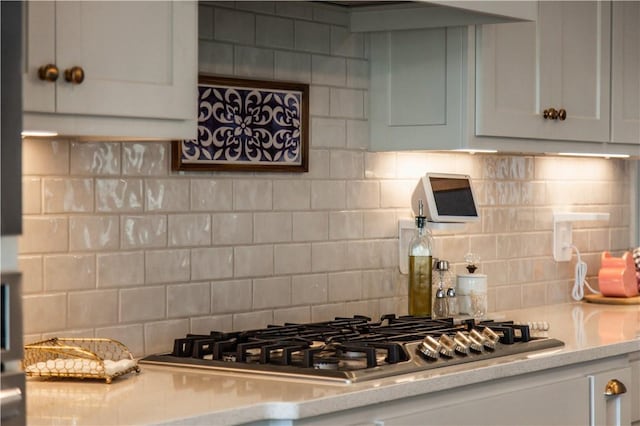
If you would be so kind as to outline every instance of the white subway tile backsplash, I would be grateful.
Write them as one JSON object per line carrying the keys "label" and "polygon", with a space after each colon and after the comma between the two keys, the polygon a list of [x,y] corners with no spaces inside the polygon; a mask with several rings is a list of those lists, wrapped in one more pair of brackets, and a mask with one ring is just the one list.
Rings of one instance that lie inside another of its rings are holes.
{"label": "white subway tile backsplash", "polygon": [[190,186],[191,211],[228,211],[233,209],[233,181],[229,179],[191,179]]}
{"label": "white subway tile backsplash", "polygon": [[65,212],[82,213],[92,212],[94,209],[94,204],[93,183],[92,179],[68,179],[55,178],[51,179],[43,179],[42,183],[44,198],[44,213],[61,213]]}
{"label": "white subway tile backsplash", "polygon": [[334,240],[355,239],[363,237],[363,213],[358,211],[339,211],[337,212],[331,212],[329,216],[329,239]]}
{"label": "white subway tile backsplash", "polygon": [[69,219],[69,247],[70,251],[84,251],[113,250],[118,249],[120,244],[119,221],[118,216],[71,216]]}
{"label": "white subway tile backsplash", "polygon": [[150,354],[170,352],[173,348],[173,342],[174,336],[185,336],[189,331],[190,324],[188,319],[177,319],[171,320],[152,322],[148,322],[144,324],[144,331],[145,353]]}
{"label": "white subway tile backsplash", "polygon": [[223,213],[212,215],[213,225],[213,244],[217,245],[236,244],[248,244],[253,242],[253,213]]}
{"label": "white subway tile backsplash", "polygon": [[312,244],[312,272],[343,271],[352,265],[348,264],[346,257],[346,250],[347,244],[344,242],[321,242]]}
{"label": "white subway tile backsplash", "polygon": [[141,212],[143,209],[143,198],[142,193],[143,181],[140,179],[95,179],[96,206],[96,211],[101,212]]}
{"label": "white subway tile backsplash", "polygon": [[346,146],[346,120],[329,118],[311,118],[311,145],[315,148],[321,147],[330,148],[342,148]]}
{"label": "white subway tile backsplash", "polygon": [[144,261],[144,252],[122,252],[98,254],[96,259],[97,265],[97,284],[98,288],[116,287],[130,287],[144,284],[145,276]]}
{"label": "white subway tile backsplash", "polygon": [[26,177],[22,179],[22,210],[23,214],[40,214],[42,210],[42,179],[37,177]]}
{"label": "white subway tile backsplash", "polygon": [[63,252],[68,250],[68,219],[65,217],[46,216],[42,217],[33,217],[25,216],[23,219],[23,233],[18,239],[20,254]]}
{"label": "white subway tile backsplash", "polygon": [[274,210],[308,210],[310,207],[310,201],[311,183],[306,180],[275,180],[273,183],[273,206]]}
{"label": "white subway tile backsplash", "polygon": [[[369,179],[392,179],[396,177],[396,153],[371,153],[367,152],[365,155],[365,177]],[[353,120],[348,123],[355,123]]]}
{"label": "white subway tile backsplash", "polygon": [[254,179],[248,180],[236,180],[233,184],[233,204],[235,210],[271,210],[273,203],[273,186],[271,181]]}
{"label": "white subway tile backsplash", "polygon": [[311,311],[309,306],[304,306],[300,307],[284,308],[278,309],[274,309],[273,314],[273,320],[275,324],[294,323],[303,323],[311,321]]}
{"label": "white subway tile backsplash", "polygon": [[190,203],[190,188],[189,181],[182,179],[147,179],[145,182],[145,211],[150,212],[179,212],[188,210]]}
{"label": "white subway tile backsplash", "polygon": [[311,307],[311,320],[314,322],[324,321],[328,321],[333,319],[337,317],[343,317],[348,315],[347,311],[346,304],[342,303],[332,303],[334,304],[316,305]]}
{"label": "white subway tile backsplash", "polygon": [[294,18],[298,18],[310,20],[313,18],[313,7],[311,3],[299,2],[275,2],[276,9],[276,13],[280,16],[285,16]]}
{"label": "white subway tile backsplash", "polygon": [[233,44],[228,44],[201,40],[198,44],[198,70],[203,73],[223,75],[229,75],[233,74],[234,58],[234,53]]}
{"label": "white subway tile backsplash", "polygon": [[146,251],[145,255],[145,283],[151,283],[185,282],[189,280],[190,276],[190,254],[189,250],[183,249],[177,249],[173,250]]}
{"label": "white subway tile backsplash", "polygon": [[[359,271],[349,271],[347,272],[330,273],[328,276],[328,298],[329,302],[333,302],[355,300],[360,300],[362,297],[362,273]],[[362,311],[352,311],[355,312],[364,312]]]}
{"label": "white subway tile backsplash", "polygon": [[209,283],[189,283],[185,284],[167,285],[167,314],[169,318],[178,317],[189,317],[209,314],[211,307],[211,287]]}
{"label": "white subway tile backsplash", "polygon": [[153,287],[145,287],[126,289],[120,290],[120,321],[126,323],[137,321],[146,321],[162,319],[166,318],[166,291],[164,286],[157,286]]}
{"label": "white subway tile backsplash", "polygon": [[43,260],[42,256],[38,255],[36,256],[22,256],[19,258],[18,267],[22,275],[22,294],[40,293],[43,289]]}
{"label": "white subway tile backsplash", "polygon": [[[274,76],[276,80],[280,80],[307,83],[311,82],[311,58],[309,54],[284,51],[276,51],[274,58]],[[313,95],[309,95],[310,102],[314,102]]]}
{"label": "white subway tile backsplash", "polygon": [[312,116],[329,116],[329,94],[330,88],[325,86],[317,86],[314,85],[310,86],[309,107],[309,111]]}
{"label": "white subway tile backsplash", "polygon": [[313,180],[311,188],[311,207],[316,210],[337,209],[344,209],[346,205],[346,185],[345,181],[321,180]]}
{"label": "white subway tile backsplash", "polygon": [[262,13],[271,13],[271,14],[275,13],[275,1],[240,1],[235,3],[236,8],[251,11]]}
{"label": "white subway tile backsplash", "polygon": [[292,277],[291,288],[291,301],[292,305],[312,304],[319,303],[325,303],[328,299],[328,282],[326,274],[316,274],[312,275],[302,275]]}
{"label": "white subway tile backsplash", "polygon": [[234,277],[249,277],[272,276],[274,268],[274,261],[273,246],[269,245],[258,245],[254,246],[242,246],[234,248]]}
{"label": "white subway tile backsplash", "polygon": [[349,25],[349,14],[346,10],[334,8],[334,7],[323,5],[318,3],[315,6],[313,10],[313,18],[315,21],[328,23],[338,25],[344,26],[345,27]]}
{"label": "white subway tile backsplash", "polygon": [[77,142],[71,142],[70,147],[70,173],[73,175],[116,175],[120,173],[120,144],[116,143],[92,142],[81,141]]}
{"label": "white subway tile backsplash", "polygon": [[65,175],[69,173],[69,143],[65,140],[51,140],[31,139],[27,138],[22,141],[22,169],[23,175],[48,175],[52,176]]}
{"label": "white subway tile backsplash", "polygon": [[168,143],[155,143],[151,144],[145,142],[141,143],[123,143],[122,152],[122,171],[123,175],[138,176],[160,176],[168,174],[170,152]]}
{"label": "white subway tile backsplash", "polygon": [[190,332],[196,334],[209,334],[212,330],[229,332],[233,330],[233,319],[232,315],[221,315],[217,316],[194,317],[190,319]]}
{"label": "white subway tile backsplash", "polygon": [[159,248],[167,246],[167,217],[163,215],[149,215],[145,216],[121,216],[121,249],[146,248]]}
{"label": "white subway tile backsplash", "polygon": [[198,39],[212,39],[214,35],[213,27],[214,17],[214,8],[200,4],[198,8]]}
{"label": "white subway tile backsplash", "polygon": [[292,215],[288,212],[270,212],[266,213],[254,213],[254,243],[271,243],[291,241],[292,235]]}
{"label": "white subway tile backsplash", "polygon": [[252,47],[236,46],[234,49],[234,74],[243,77],[270,79],[274,79],[274,54],[272,50]]}
{"label": "white subway tile backsplash", "polygon": [[364,213],[364,238],[398,238],[398,219],[395,211],[368,211]]}
{"label": "white subway tile backsplash", "polygon": [[281,274],[306,273],[311,272],[311,244],[282,244],[274,246],[274,274]]}
{"label": "white subway tile backsplash", "polygon": [[322,55],[313,55],[311,59],[311,80],[313,84],[318,85],[345,86],[347,73],[346,68],[346,59]]}
{"label": "white subway tile backsplash", "polygon": [[364,104],[363,91],[354,89],[330,88],[330,115],[334,117],[342,117],[360,119],[364,118]]}
{"label": "white subway tile backsplash", "polygon": [[363,152],[342,150],[332,150],[330,157],[330,174],[331,178],[340,179],[355,179],[362,178],[364,173],[364,157]]}
{"label": "white subway tile backsplash", "polygon": [[292,237],[293,241],[320,241],[328,239],[329,231],[329,217],[327,212],[294,212],[292,216]]}
{"label": "white subway tile backsplash", "polygon": [[214,36],[216,40],[226,41],[246,45],[253,45],[255,41],[255,15],[251,13],[220,8],[215,8],[214,13]]}
{"label": "white subway tile backsplash", "polygon": [[68,320],[67,324],[69,328],[92,327],[116,324],[118,320],[118,290],[92,290],[94,291],[73,292],[69,293],[68,300]]}
{"label": "white subway tile backsplash", "polygon": [[352,180],[347,182],[346,193],[346,202],[347,208],[354,209],[374,209],[380,207],[380,187],[378,182],[369,180],[367,181],[360,181]]}
{"label": "white subway tile backsplash", "polygon": [[281,277],[254,279],[253,282],[253,309],[261,309],[291,306],[291,278],[286,276]]}
{"label": "white subway tile backsplash", "polygon": [[230,247],[222,247],[218,248],[199,248],[191,250],[191,279],[195,280],[218,279],[233,277],[233,249]]}
{"label": "white subway tile backsplash", "polygon": [[67,326],[67,297],[66,293],[50,293],[41,295],[27,295],[23,296],[23,330],[25,334],[43,333],[44,332],[64,330]]}
{"label": "white subway tile backsplash", "polygon": [[84,289],[91,289],[96,287],[96,278],[95,255],[88,255],[61,254],[59,255],[44,256],[44,286],[47,291],[75,290]]}
{"label": "white subway tile backsplash", "polygon": [[207,214],[183,214],[179,215],[168,215],[168,244],[170,247],[175,246],[197,246],[210,245],[212,232],[211,229],[211,216]]}
{"label": "white subway tile backsplash", "polygon": [[273,16],[268,16],[258,15],[256,18],[256,45],[268,47],[289,49],[293,48],[294,42],[293,37],[294,33],[293,29],[294,25],[292,20]]}
{"label": "white subway tile backsplash", "polygon": [[251,310],[253,302],[253,285],[251,280],[236,280],[234,281],[216,281],[211,284],[211,312],[214,314],[238,312],[247,311]]}
{"label": "white subway tile backsplash", "polygon": [[296,50],[319,53],[330,54],[330,26],[328,25],[311,22],[296,20],[294,23],[294,28],[295,46]]}
{"label": "white subway tile backsplash", "polygon": [[[367,121],[363,120],[347,120],[347,148],[360,150],[363,151],[367,149],[369,145],[369,126]],[[365,155],[368,153],[364,153]]]}
{"label": "white subway tile backsplash", "polygon": [[411,197],[417,183],[417,181],[380,181],[380,207],[385,208],[393,208],[391,207],[405,208],[411,205]]}
{"label": "white subway tile backsplash", "polygon": [[273,323],[273,310],[268,310],[264,311],[257,311],[245,313],[233,314],[233,330],[239,331],[240,330],[245,330],[265,327],[269,324]]}

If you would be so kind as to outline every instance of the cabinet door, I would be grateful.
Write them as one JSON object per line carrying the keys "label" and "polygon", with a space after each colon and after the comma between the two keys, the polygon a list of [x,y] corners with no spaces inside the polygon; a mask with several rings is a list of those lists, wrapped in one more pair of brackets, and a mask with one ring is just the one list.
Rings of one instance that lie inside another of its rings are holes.
{"label": "cabinet door", "polygon": [[[589,424],[594,425],[614,425],[618,426],[623,425],[629,425],[631,422],[631,402],[632,395],[629,391],[632,385],[631,376],[631,367],[626,367],[596,374],[589,376],[591,408],[591,420]],[[607,384],[613,379],[620,381],[627,388],[627,392],[619,395],[609,396],[604,395]]]}
{"label": "cabinet door", "polygon": [[24,111],[45,112],[55,112],[55,98],[56,82],[44,81],[38,78],[38,68],[49,64],[56,65],[55,48],[55,24],[54,20],[55,8],[55,2],[33,1],[23,2],[23,11],[25,24],[23,30],[24,51],[23,56],[23,107]]}
{"label": "cabinet door", "polygon": [[629,143],[640,144],[640,8],[640,2],[613,2],[612,7],[612,117],[611,141],[615,143]]}
{"label": "cabinet door", "polygon": [[[481,135],[604,142],[609,140],[610,6],[607,2],[568,2],[539,2],[538,22],[491,25],[480,26],[477,31],[476,134]],[[544,120],[543,111],[548,108],[563,109],[567,112],[566,120]]]}
{"label": "cabinet door", "polygon": [[72,84],[60,79],[56,99],[56,111],[60,113],[184,119],[193,119],[195,112],[194,99],[197,77],[191,56],[195,54],[197,41],[193,36],[195,32],[189,26],[197,26],[194,2],[147,1],[105,2],[83,1],[62,1],[56,3],[56,59],[61,71],[80,65],[85,71],[85,80],[80,84]]}
{"label": "cabinet door", "polygon": [[465,41],[466,30],[462,28],[439,28],[433,29],[371,33],[371,75],[369,96],[371,136],[371,149],[375,151],[406,149],[450,149],[460,147],[462,134],[463,80]]}
{"label": "cabinet door", "polygon": [[[135,117],[192,120],[196,113],[196,89],[197,85],[196,52],[197,15],[195,2],[147,1],[105,2],[85,1],[31,2],[27,4],[26,21],[24,67],[24,111],[104,116]],[[51,63],[58,67],[59,77],[55,83],[38,79],[38,67]],[[65,81],[64,71],[78,65],[84,70],[85,78],[79,85]]]}

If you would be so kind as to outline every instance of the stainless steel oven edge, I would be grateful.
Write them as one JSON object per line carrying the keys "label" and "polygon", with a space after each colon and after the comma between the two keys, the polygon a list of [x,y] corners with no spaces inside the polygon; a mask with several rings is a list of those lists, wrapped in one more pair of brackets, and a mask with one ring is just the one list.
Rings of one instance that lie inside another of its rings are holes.
{"label": "stainless steel oven edge", "polygon": [[21,368],[21,362],[23,355],[22,327],[21,274],[13,271],[13,273],[2,273],[0,286],[1,300],[1,345],[0,400],[1,422],[3,426],[24,425],[26,422],[25,405],[25,376]]}

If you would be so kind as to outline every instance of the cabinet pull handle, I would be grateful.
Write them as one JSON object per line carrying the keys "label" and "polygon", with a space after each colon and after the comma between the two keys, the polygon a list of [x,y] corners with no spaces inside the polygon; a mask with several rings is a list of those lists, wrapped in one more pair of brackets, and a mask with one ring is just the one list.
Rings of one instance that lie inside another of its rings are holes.
{"label": "cabinet pull handle", "polygon": [[626,386],[621,382],[616,379],[611,379],[607,384],[605,388],[604,395],[607,396],[614,396],[623,394],[627,392]]}
{"label": "cabinet pull handle", "polygon": [[556,120],[558,117],[558,111],[557,111],[553,108],[548,108],[543,111],[543,118],[546,119]]}
{"label": "cabinet pull handle", "polygon": [[38,75],[39,79],[45,81],[54,82],[58,79],[59,75],[59,71],[56,65],[52,64],[47,64],[39,67],[38,71]]}
{"label": "cabinet pull handle", "polygon": [[559,109],[558,112],[558,119],[562,121],[564,121],[566,119],[567,115],[566,110],[564,109]]}
{"label": "cabinet pull handle", "polygon": [[84,71],[81,67],[77,66],[72,66],[74,67],[64,70],[65,80],[73,84],[81,84],[85,77]]}

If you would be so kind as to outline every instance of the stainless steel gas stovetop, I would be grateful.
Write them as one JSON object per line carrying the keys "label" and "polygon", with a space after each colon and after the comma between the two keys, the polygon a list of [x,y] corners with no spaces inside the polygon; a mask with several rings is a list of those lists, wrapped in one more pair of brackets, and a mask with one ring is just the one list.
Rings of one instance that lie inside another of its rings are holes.
{"label": "stainless steel gas stovetop", "polygon": [[300,378],[309,378],[346,383],[352,383],[517,354],[526,353],[563,346],[563,342],[552,338],[533,336],[527,325],[518,325],[511,321],[435,319],[427,317],[397,316],[392,314],[383,316],[380,321],[372,322],[368,317],[339,318],[325,322],[272,326],[262,329],[226,333],[214,331],[207,335],[189,335],[175,340],[172,353],[153,355],[142,359],[139,363],[179,366]]}

